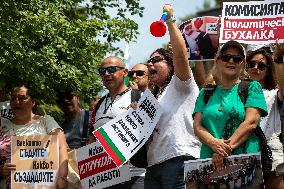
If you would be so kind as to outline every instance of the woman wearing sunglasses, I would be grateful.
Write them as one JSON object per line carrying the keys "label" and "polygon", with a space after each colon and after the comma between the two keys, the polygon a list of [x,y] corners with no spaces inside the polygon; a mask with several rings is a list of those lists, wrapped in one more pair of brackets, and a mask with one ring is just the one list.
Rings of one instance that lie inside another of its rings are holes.
{"label": "woman wearing sunglasses", "polygon": [[223,167],[223,159],[230,155],[245,154],[259,152],[260,150],[259,140],[253,131],[258,125],[260,117],[267,115],[267,110],[261,86],[257,81],[251,82],[248,88],[248,96],[245,103],[243,103],[238,93],[238,89],[240,84],[240,78],[245,65],[245,52],[243,47],[236,41],[229,41],[219,48],[215,61],[215,66],[213,75],[217,84],[207,102],[205,99],[208,93],[206,88],[201,90],[195,105],[194,115],[193,113],[194,121],[194,131],[202,143],[200,154],[200,158],[213,158],[213,162],[218,169]]}
{"label": "woman wearing sunglasses", "polygon": [[147,155],[148,165],[146,172],[144,187],[148,189],[169,189],[167,188],[181,189],[185,189],[184,176],[184,160],[195,159],[199,157],[200,143],[193,133],[191,112],[193,112],[194,104],[199,91],[191,72],[188,61],[186,46],[181,33],[173,19],[173,10],[171,5],[164,5],[164,12],[168,13],[167,22],[173,53],[164,49],[159,49],[153,52],[148,61],[149,77],[150,81],[155,87],[153,92],[160,104],[163,110],[163,114],[158,122],[149,142]]}
{"label": "woman wearing sunglasses", "polygon": [[281,126],[280,115],[281,111],[281,105],[283,107],[283,93],[281,96],[281,91],[284,92],[284,66],[283,62],[284,48],[281,48],[279,44],[274,55],[274,62],[270,52],[269,52],[263,47],[259,49],[252,51],[248,51],[246,60],[247,64],[246,68],[247,72],[252,80],[258,81],[262,86],[268,110],[268,116],[262,119],[260,125],[266,136],[268,144],[271,148],[273,161],[272,165],[272,169],[266,184],[270,188],[284,188],[283,176],[284,170],[281,171],[282,176],[276,177],[276,167],[283,162],[284,155],[283,154],[283,146],[280,140]]}

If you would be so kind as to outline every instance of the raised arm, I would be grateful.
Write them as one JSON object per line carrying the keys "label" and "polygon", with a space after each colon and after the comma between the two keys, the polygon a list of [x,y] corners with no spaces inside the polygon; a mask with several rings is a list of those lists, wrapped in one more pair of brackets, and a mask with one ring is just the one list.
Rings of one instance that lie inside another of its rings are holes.
{"label": "raised arm", "polygon": [[166,4],[163,9],[165,10],[163,11],[168,13],[167,17],[168,21],[167,23],[170,36],[170,41],[172,46],[173,52],[173,62],[174,66],[175,74],[180,80],[184,81],[188,80],[191,76],[191,73],[188,61],[187,51],[186,47],[185,42],[179,29],[177,25],[174,21],[170,21],[173,16],[173,8],[170,4]]}

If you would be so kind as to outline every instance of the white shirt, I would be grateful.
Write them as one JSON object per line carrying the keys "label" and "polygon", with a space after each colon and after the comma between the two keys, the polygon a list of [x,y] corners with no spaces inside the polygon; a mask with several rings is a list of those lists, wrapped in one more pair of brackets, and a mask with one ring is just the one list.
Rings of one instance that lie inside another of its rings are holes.
{"label": "white shirt", "polygon": [[283,150],[283,146],[279,139],[279,136],[281,132],[281,124],[279,110],[277,102],[277,95],[278,89],[268,90],[263,89],[264,96],[266,101],[268,111],[268,115],[262,119],[260,125],[267,139],[269,147],[270,146],[271,147],[273,160],[272,169],[273,170],[275,170],[276,166],[283,162],[284,160]]}
{"label": "white shirt", "polygon": [[200,150],[200,142],[195,135],[193,129],[193,121],[192,114],[194,110],[195,102],[199,93],[199,90],[194,80],[193,76],[187,81],[182,81],[174,75],[171,81],[167,87],[158,100],[164,112],[161,117],[156,126],[156,131],[153,132],[153,138],[150,142],[148,148],[148,152],[147,157],[149,166],[161,163],[169,159],[180,156],[185,155],[190,155],[196,158],[199,158]]}
{"label": "white shirt", "polygon": [[128,90],[126,91],[121,94],[116,95],[115,99],[112,102],[111,96],[110,98],[109,93],[100,105],[96,113],[95,119],[94,130],[98,129],[100,127],[105,124],[112,119],[126,111],[131,103],[131,91],[130,89],[126,89]]}

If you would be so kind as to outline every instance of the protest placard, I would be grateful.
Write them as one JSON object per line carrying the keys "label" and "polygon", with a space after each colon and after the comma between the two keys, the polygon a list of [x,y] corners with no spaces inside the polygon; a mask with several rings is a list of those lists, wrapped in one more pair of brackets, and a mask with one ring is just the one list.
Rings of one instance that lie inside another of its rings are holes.
{"label": "protest placard", "polygon": [[192,61],[197,60],[210,60],[214,59],[215,54],[217,51],[219,45],[218,44],[217,24],[219,17],[205,16],[204,17],[200,17],[191,19],[186,21],[180,25],[180,29],[182,33],[182,35],[185,41],[188,52],[189,59]]}
{"label": "protest placard", "polygon": [[246,154],[229,156],[228,158],[224,159],[224,165],[223,169],[219,170],[215,169],[211,158],[195,160],[190,160],[185,162],[184,173],[186,184],[186,189],[211,188],[217,189],[220,188],[230,188],[234,189],[245,188],[263,188],[263,179],[262,174],[260,154],[258,152],[253,154]]}
{"label": "protest placard", "polygon": [[131,108],[107,123],[95,131],[93,133],[113,160],[118,167],[122,165],[130,159],[145,143],[152,133],[162,113],[162,109],[156,99],[149,90],[146,90],[141,98],[138,103],[138,108],[135,110],[131,109]]}
{"label": "protest placard", "polygon": [[106,152],[99,142],[95,142],[83,147],[76,150],[78,165],[79,172],[81,183],[82,188],[87,189],[93,189],[91,188],[99,189],[114,185],[120,183],[130,180],[131,177],[130,172],[129,165],[125,164],[118,168]]}
{"label": "protest placard", "polygon": [[11,188],[17,189],[21,188],[54,189],[55,187],[56,174],[59,167],[59,146],[57,138],[57,135],[38,135],[34,136],[13,136],[11,146],[11,162],[16,165],[16,170],[12,171],[11,178]]}
{"label": "protest placard", "polygon": [[235,40],[241,43],[250,44],[256,44],[275,43],[278,38],[280,43],[284,43],[284,2],[281,0],[270,0],[268,1],[260,1],[238,2],[224,2],[223,4],[221,24],[220,36],[219,43],[224,43],[230,40]]}

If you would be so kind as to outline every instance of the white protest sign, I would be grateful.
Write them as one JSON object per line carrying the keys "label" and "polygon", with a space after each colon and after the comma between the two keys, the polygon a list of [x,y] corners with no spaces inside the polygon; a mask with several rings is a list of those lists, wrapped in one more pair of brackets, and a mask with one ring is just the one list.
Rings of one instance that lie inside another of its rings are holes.
{"label": "white protest sign", "polygon": [[271,0],[267,1],[260,1],[238,2],[224,2],[223,5],[220,34],[219,42],[224,43],[230,40],[235,40],[241,43],[252,44],[275,43],[277,38],[280,43],[284,43],[284,2],[281,0]]}
{"label": "white protest sign", "polygon": [[122,165],[120,168],[117,168],[115,164],[98,141],[83,147],[76,150],[78,165],[79,172],[81,183],[82,188],[87,189],[93,189],[91,188],[99,189],[114,185],[120,183],[130,180],[131,177],[130,172],[129,165],[127,164]]}
{"label": "white protest sign", "polygon": [[11,158],[11,162],[16,165],[16,170],[11,172],[11,187],[16,189],[21,188],[37,188],[54,189],[55,187],[56,176],[59,166],[59,146],[58,142],[57,135],[38,135],[34,136],[12,136],[11,150],[12,154]]}
{"label": "white protest sign", "polygon": [[146,90],[141,98],[138,103],[138,108],[135,110],[131,109],[131,108],[115,118],[95,131],[93,133],[113,160],[118,167],[122,165],[130,159],[145,143],[152,133],[162,113],[161,107],[154,96],[153,96],[149,90]]}

